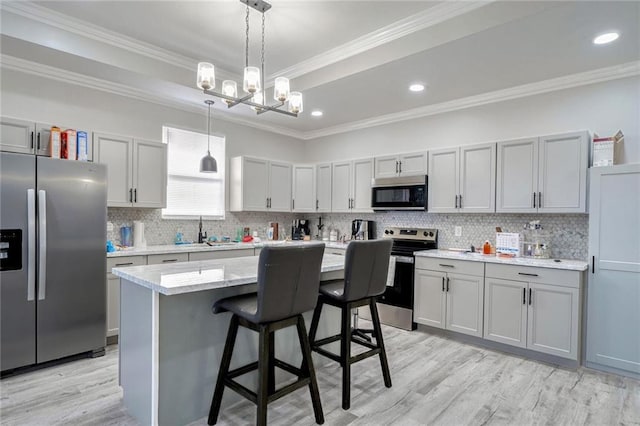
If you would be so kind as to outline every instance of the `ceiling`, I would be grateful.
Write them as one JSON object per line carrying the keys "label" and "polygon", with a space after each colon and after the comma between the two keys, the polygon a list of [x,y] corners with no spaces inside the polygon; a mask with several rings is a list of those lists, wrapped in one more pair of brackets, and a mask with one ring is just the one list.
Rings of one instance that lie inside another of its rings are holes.
{"label": "ceiling", "polygon": [[[275,76],[290,76],[292,89],[304,93],[305,110],[297,119],[270,112],[258,116],[244,104],[228,110],[222,102],[216,102],[215,111],[220,118],[300,138],[307,139],[498,100],[631,75],[640,74],[640,2],[592,1],[572,2],[482,1],[272,1],[273,8],[265,14],[266,28],[265,66],[268,86]],[[245,6],[237,0],[213,1],[111,1],[1,2],[2,66],[186,109],[203,111],[205,96],[195,87],[196,65],[200,60],[215,63],[217,78],[231,78],[241,83],[245,37]],[[259,64],[260,15],[252,10],[250,17],[250,64]],[[620,33],[620,38],[610,45],[596,46],[591,41],[596,34],[613,29]],[[414,82],[424,83],[428,89],[420,93],[410,93],[407,86]],[[311,110],[323,110],[323,117],[311,117]]]}

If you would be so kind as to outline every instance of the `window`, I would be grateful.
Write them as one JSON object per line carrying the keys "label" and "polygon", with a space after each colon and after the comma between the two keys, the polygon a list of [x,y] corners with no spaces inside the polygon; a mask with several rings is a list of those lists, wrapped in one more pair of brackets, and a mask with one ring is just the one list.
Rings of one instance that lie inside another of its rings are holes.
{"label": "window", "polygon": [[162,210],[162,217],[172,219],[194,219],[200,216],[207,219],[225,219],[225,138],[211,135],[210,144],[211,155],[216,159],[218,168],[217,173],[203,173],[199,171],[200,160],[207,154],[207,135],[170,127],[163,127],[163,139],[168,146],[167,208]]}

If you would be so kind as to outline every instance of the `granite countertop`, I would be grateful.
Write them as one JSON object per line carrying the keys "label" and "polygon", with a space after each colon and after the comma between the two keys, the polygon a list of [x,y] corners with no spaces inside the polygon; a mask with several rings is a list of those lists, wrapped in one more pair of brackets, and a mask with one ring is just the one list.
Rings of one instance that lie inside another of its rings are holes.
{"label": "granite countertop", "polygon": [[[106,253],[108,258],[114,257],[135,256],[180,253],[187,253],[211,251],[233,250],[261,248],[268,245],[292,244],[295,245],[307,244],[321,241],[314,240],[310,241],[267,241],[244,243],[237,243],[233,242],[227,243],[214,243],[213,247],[205,243],[201,243],[174,245],[162,245],[148,246],[144,248],[132,248]],[[323,241],[327,248],[346,248],[349,242],[331,242]]]}
{"label": "granite countertop", "polygon": [[510,265],[549,268],[566,270],[583,271],[587,270],[589,266],[588,262],[577,260],[572,260],[558,259],[560,262],[555,261],[555,259],[543,259],[524,257],[509,258],[497,257],[494,254],[490,255],[486,255],[479,253],[474,253],[443,250],[427,250],[413,253],[417,257],[421,257],[440,258],[480,262]]}
{"label": "granite countertop", "polygon": [[[153,265],[138,266],[119,268],[113,268],[112,273],[121,278],[166,295],[173,295],[214,289],[218,289],[256,283],[257,279],[258,256],[247,256],[247,257]],[[344,270],[344,256],[329,254],[325,254],[323,258],[321,272],[324,273]]]}

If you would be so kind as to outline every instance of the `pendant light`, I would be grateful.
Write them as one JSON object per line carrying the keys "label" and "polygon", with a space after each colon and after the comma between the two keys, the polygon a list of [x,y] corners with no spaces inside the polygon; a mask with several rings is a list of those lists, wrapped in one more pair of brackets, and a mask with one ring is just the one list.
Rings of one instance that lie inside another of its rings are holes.
{"label": "pendant light", "polygon": [[200,172],[207,173],[213,173],[217,172],[217,163],[214,157],[211,156],[210,151],[210,132],[211,110],[211,106],[215,102],[211,100],[206,100],[204,101],[208,106],[208,113],[207,130],[208,142],[207,151],[207,155],[202,158],[200,164]]}

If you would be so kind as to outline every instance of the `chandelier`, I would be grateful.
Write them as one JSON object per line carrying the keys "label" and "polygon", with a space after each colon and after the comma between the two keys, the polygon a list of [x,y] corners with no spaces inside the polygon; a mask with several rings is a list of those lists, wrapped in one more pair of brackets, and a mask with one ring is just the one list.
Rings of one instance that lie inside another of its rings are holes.
{"label": "chandelier", "polygon": [[[215,87],[215,68],[213,64],[205,62],[198,63],[197,76],[197,87],[203,90],[205,94],[223,99],[229,109],[241,103],[251,106],[258,114],[271,111],[296,117],[303,111],[303,101],[301,92],[290,92],[289,78],[283,77],[277,77],[274,82],[274,100],[278,102],[268,106],[264,95],[265,87],[264,81],[265,35],[265,13],[272,5],[262,0],[239,0],[246,5],[246,31],[244,76],[242,88],[245,94],[244,96],[239,96],[236,82],[232,80],[223,80],[220,92],[212,91]],[[262,34],[261,57],[261,68],[249,66],[249,19],[250,7],[262,13]],[[286,103],[288,108],[281,109]]]}

